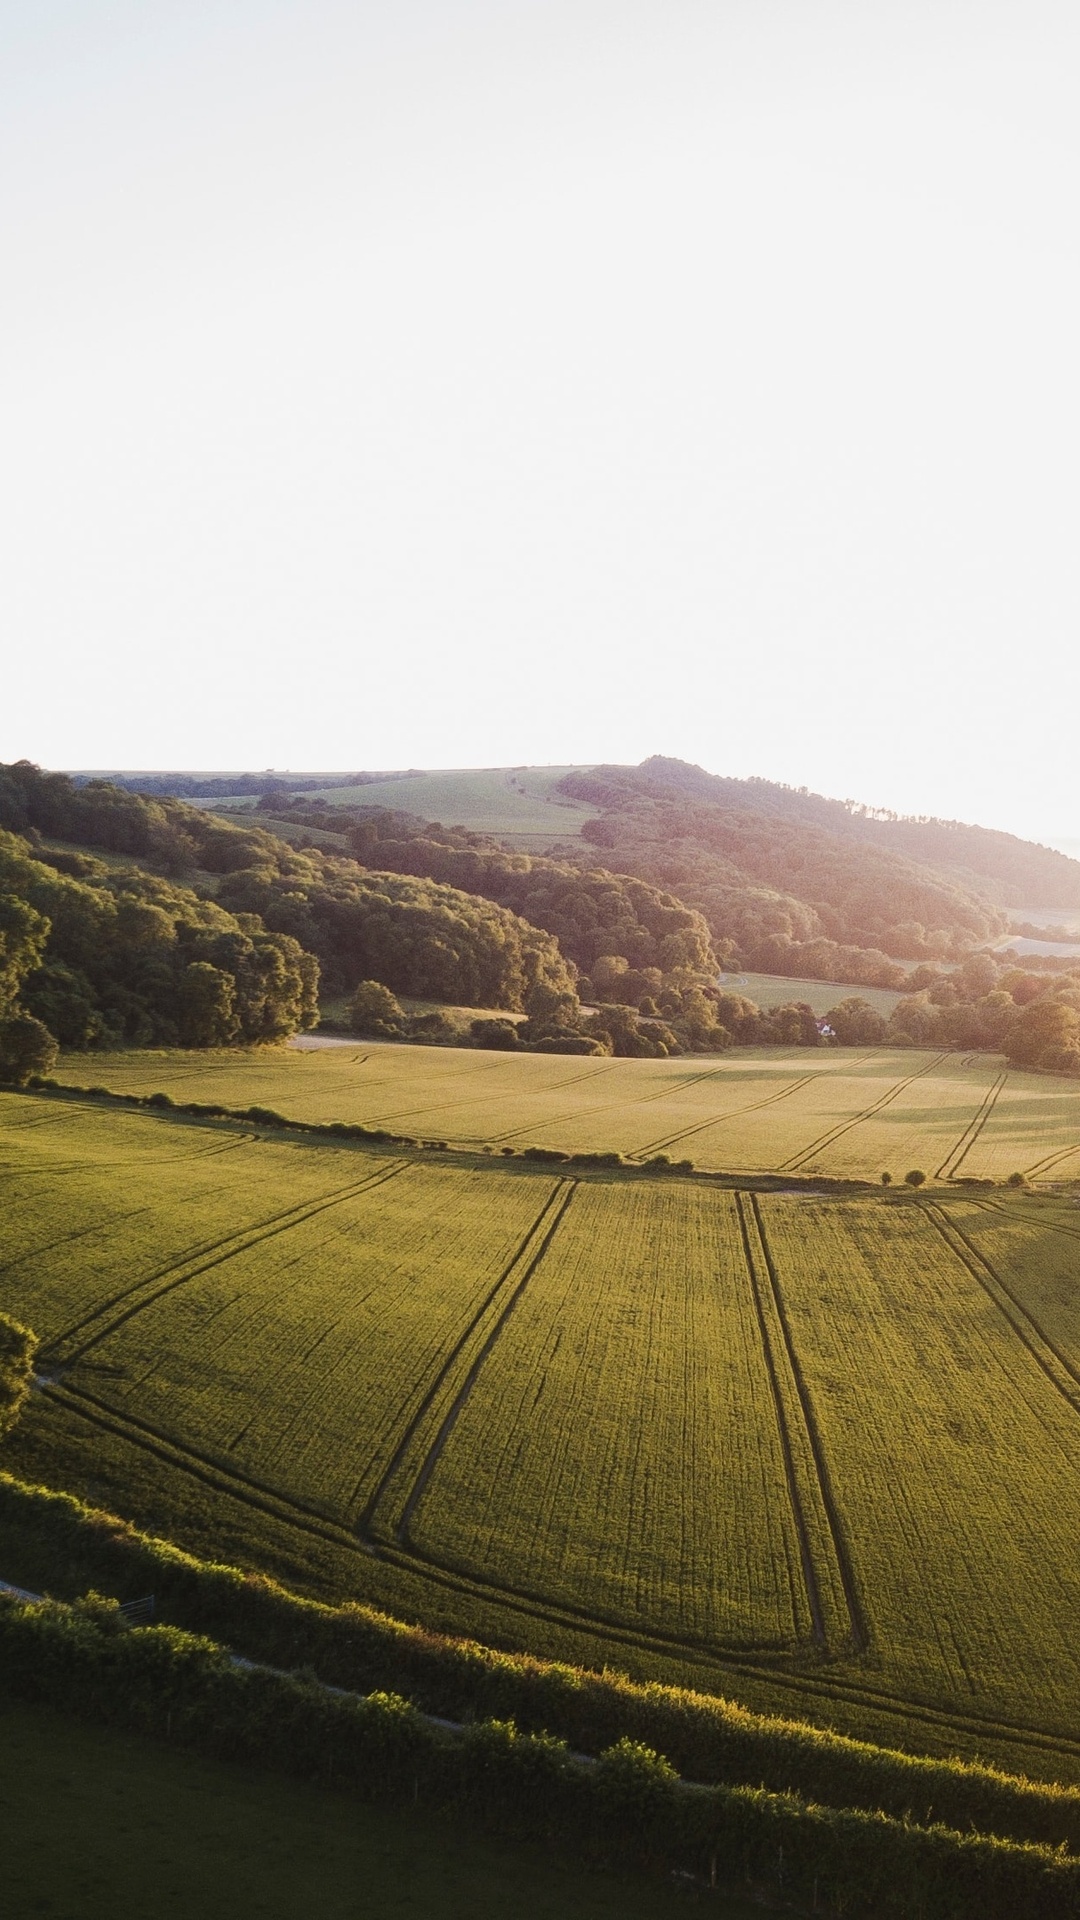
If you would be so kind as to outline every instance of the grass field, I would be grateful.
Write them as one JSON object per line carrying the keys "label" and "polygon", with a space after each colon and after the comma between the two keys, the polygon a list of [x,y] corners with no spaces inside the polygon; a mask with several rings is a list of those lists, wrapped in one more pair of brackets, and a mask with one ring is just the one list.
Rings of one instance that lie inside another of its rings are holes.
{"label": "grass field", "polygon": [[[425,818],[512,840],[523,836],[539,845],[555,839],[577,838],[584,822],[597,816],[598,809],[585,803],[567,800],[553,791],[565,774],[583,769],[559,766],[457,770],[407,773],[354,787],[306,790],[311,798],[335,805],[385,807],[412,812]],[[213,807],[255,806],[254,796],[243,796],[233,800],[215,801]]]}
{"label": "grass field", "polygon": [[[118,1914],[171,1916],[173,1920],[291,1920],[310,1909],[323,1920],[397,1920],[406,1916],[454,1920],[655,1920],[683,1914],[694,1901],[664,1886],[584,1870],[552,1858],[541,1847],[476,1836],[426,1814],[371,1807],[355,1797],[189,1753],[131,1734],[79,1722],[42,1709],[6,1707],[0,1712],[0,1810],[4,1831],[4,1912],[8,1920],[115,1920]],[[746,1901],[713,1896],[707,1906],[723,1920],[746,1920],[761,1910]]]}
{"label": "grass field", "polygon": [[[1080,1772],[1080,1476],[1080,1217],[1069,1193],[966,1192],[940,1184],[915,1197],[766,1194],[660,1179],[332,1145],[39,1096],[0,1095],[0,1304],[42,1335],[41,1384],[9,1453],[13,1464],[181,1533],[198,1502],[198,1546],[341,1596],[353,1593],[462,1631],[696,1683],[858,1727],[1008,1760],[1024,1747]],[[953,1138],[958,1085],[976,1114],[995,1067],[911,1055],[821,1056],[821,1080],[762,1081],[768,1062],[740,1060],[723,1100],[758,1096],[754,1126],[778,1128],[771,1161],[843,1161],[851,1138],[905,1100],[904,1141]],[[414,1050],[448,1097],[459,1075],[580,1073],[574,1059],[495,1060]],[[291,1075],[313,1104],[361,1077],[319,1078],[327,1054],[257,1056],[250,1071]],[[603,1062],[609,1080],[626,1072],[653,1130],[674,1062]],[[175,1064],[176,1092],[207,1094],[201,1075],[245,1077],[244,1060]],[[160,1061],[113,1060],[111,1073],[162,1077]],[[1022,1125],[999,1098],[983,1131]],[[410,1049],[382,1049],[375,1063],[391,1075]],[[489,1094],[498,1104],[523,1099],[518,1081]]]}
{"label": "grass field", "polygon": [[819,1018],[847,998],[860,997],[887,1018],[902,995],[898,991],[750,972],[722,973],[719,983],[723,990],[741,994],[764,1008],[805,1001]]}
{"label": "grass field", "polygon": [[1066,1078],[1008,1071],[997,1056],[943,1054],[904,1049],[738,1050],[721,1057],[638,1061],[507,1055],[357,1042],[339,1047],[280,1049],[244,1054],[131,1053],[67,1059],[60,1067],[63,1080],[143,1094],[163,1089],[179,1100],[219,1101],[227,1106],[261,1105],[302,1121],[344,1120],[474,1147],[517,1148],[533,1143],[572,1151],[615,1150],[640,1159],[662,1151],[706,1169],[751,1173],[782,1172],[876,1180],[884,1170],[901,1179],[914,1166],[932,1176],[1005,1179],[1016,1170],[1039,1182],[1080,1177],[1080,1085]]}

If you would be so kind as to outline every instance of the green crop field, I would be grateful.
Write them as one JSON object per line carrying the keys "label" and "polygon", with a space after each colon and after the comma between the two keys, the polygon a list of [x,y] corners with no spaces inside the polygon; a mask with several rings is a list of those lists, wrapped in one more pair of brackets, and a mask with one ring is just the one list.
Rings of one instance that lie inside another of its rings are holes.
{"label": "green crop field", "polygon": [[[312,788],[305,790],[310,798],[334,805],[384,807],[408,811],[443,823],[514,840],[523,837],[540,845],[556,839],[577,838],[584,823],[597,815],[598,809],[586,803],[565,798],[553,790],[567,773],[586,769],[558,766],[456,770],[406,773],[352,787]],[[213,802],[212,809],[255,806],[253,795]]]}
{"label": "green crop field", "polygon": [[704,1169],[744,1173],[781,1172],[876,1180],[884,1170],[901,1179],[914,1166],[935,1177],[1006,1179],[1015,1170],[1050,1183],[1080,1176],[1080,1086],[1071,1079],[1009,1070],[998,1056],[939,1054],[909,1049],[738,1050],[721,1057],[639,1061],[491,1054],[473,1050],[360,1043],[239,1053],[133,1053],[66,1059],[62,1079],[140,1095],[163,1090],[178,1100],[216,1101],[232,1107],[258,1104],[304,1122],[342,1120],[472,1147],[517,1148],[534,1144],[572,1151],[613,1150],[642,1159],[661,1152]]}
{"label": "green crop field", "polygon": [[[240,1556],[316,1591],[361,1597],[461,1631],[694,1684],[875,1734],[1080,1776],[1080,1219],[1071,1190],[1015,1193],[932,1184],[920,1195],[755,1192],[683,1178],[358,1146],[33,1094],[0,1096],[0,1305],[41,1334],[40,1385],[7,1452],[13,1468],[96,1497],[229,1560]],[[1042,1147],[1067,1083],[1019,1079],[1009,1108],[997,1063],[898,1053],[711,1062],[590,1062],[389,1049],[210,1060],[113,1057],[99,1076],[191,1094],[266,1102],[328,1116],[342,1111],[372,1065],[383,1105],[487,1113],[517,1124],[531,1100],[562,1108],[599,1072],[575,1124],[595,1138],[638,1107],[638,1150],[675,1122],[753,1149],[772,1164],[845,1166],[860,1130],[875,1141],[894,1106],[904,1147],[1004,1134]]]}

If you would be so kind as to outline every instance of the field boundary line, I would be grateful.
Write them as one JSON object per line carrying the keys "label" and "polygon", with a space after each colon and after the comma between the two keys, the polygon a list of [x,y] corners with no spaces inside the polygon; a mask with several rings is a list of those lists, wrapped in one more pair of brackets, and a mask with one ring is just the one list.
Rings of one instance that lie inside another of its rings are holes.
{"label": "field boundary line", "polygon": [[834,1492],[823,1441],[806,1378],[797,1351],[774,1258],[767,1235],[758,1195],[750,1194],[749,1201],[762,1251],[772,1299],[778,1320],[814,1463],[818,1487],[832,1542],[836,1565],[849,1617],[852,1646],[857,1653],[865,1652],[870,1644],[870,1633],[859,1594],[852,1560]]}
{"label": "field boundary line", "polygon": [[717,1115],[667,1136],[644,1144],[626,1157],[631,1160],[640,1160],[643,1156],[676,1144],[689,1137],[715,1126],[723,1125],[773,1105],[791,1096],[813,1081],[826,1076],[826,1069],[815,1073],[809,1073],[795,1080],[763,1100],[751,1103],[725,1114]]}
{"label": "field boundary line", "polygon": [[328,1198],[292,1210],[289,1216],[236,1236],[210,1258],[195,1257],[196,1265],[189,1260],[177,1263],[158,1278],[163,1284],[143,1283],[153,1288],[95,1331],[71,1352],[60,1355],[51,1344],[45,1356],[48,1363],[69,1367],[78,1363],[89,1352],[130,1320],[173,1291],[267,1240],[306,1223],[310,1219],[384,1184],[413,1165],[411,1161],[401,1160]]}
{"label": "field boundary line", "polygon": [[734,1195],[746,1267],[751,1287],[763,1356],[771,1394],[784,1464],[786,1483],[799,1552],[814,1641],[823,1650],[827,1648],[827,1636],[821,1592],[809,1538],[809,1530],[798,1484],[788,1416],[780,1386],[773,1346],[768,1327],[757,1267],[753,1254],[743,1197],[741,1192]]}
{"label": "field boundary line", "polygon": [[910,1085],[938,1066],[950,1056],[942,1051],[914,1073],[896,1083],[874,1103],[824,1133],[799,1152],[781,1163],[780,1171],[796,1172],[806,1160],[816,1153],[829,1147],[845,1134],[891,1105]]}
{"label": "field boundary line", "polygon": [[935,1171],[934,1178],[954,1178],[991,1116],[1008,1079],[1008,1071],[1004,1070],[998,1077],[989,1090],[975,1116],[968,1124],[953,1147]]}
{"label": "field boundary line", "polygon": [[[933,1202],[924,1202],[921,1209],[945,1243],[993,1302],[1055,1390],[1075,1414],[1080,1415],[1080,1373],[1063,1354],[985,1256],[943,1209]],[[1064,1373],[1071,1385],[1064,1385],[1056,1369]]]}
{"label": "field boundary line", "polygon": [[577,1190],[577,1182],[570,1182],[558,1199],[542,1236],[481,1347],[445,1416],[407,1496],[397,1530],[398,1541],[405,1546],[411,1545],[410,1524],[416,1508],[435,1472],[451,1433],[470,1397],[477,1380],[491,1352],[505,1329],[527,1286],[545,1257],[559,1229]]}
{"label": "field boundary line", "polygon": [[[541,1251],[545,1251],[577,1185],[575,1180],[564,1178],[554,1183],[537,1214],[454,1344],[409,1422],[389,1462],[355,1522],[359,1537],[368,1538],[379,1508],[403,1465],[411,1445],[464,1351],[507,1286],[523,1259],[527,1258],[538,1234],[542,1237]],[[534,1261],[526,1275],[527,1279],[536,1266]]]}

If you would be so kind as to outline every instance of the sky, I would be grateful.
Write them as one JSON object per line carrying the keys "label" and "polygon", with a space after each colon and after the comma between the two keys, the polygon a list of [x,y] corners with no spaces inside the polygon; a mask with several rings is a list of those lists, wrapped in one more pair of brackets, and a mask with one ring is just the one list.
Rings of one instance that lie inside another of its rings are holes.
{"label": "sky", "polygon": [[1080,11],[1036,0],[311,0],[0,0],[0,541],[0,755],[61,767],[374,769],[637,760],[654,751],[907,811],[973,820],[1080,846],[1077,716],[1080,711],[1080,116],[1076,115]]}

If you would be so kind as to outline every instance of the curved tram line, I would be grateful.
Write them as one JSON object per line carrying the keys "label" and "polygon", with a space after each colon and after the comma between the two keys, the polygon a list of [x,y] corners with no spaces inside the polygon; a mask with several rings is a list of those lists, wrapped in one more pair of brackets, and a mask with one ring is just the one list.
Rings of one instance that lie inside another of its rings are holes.
{"label": "curved tram line", "polygon": [[1008,1079],[1007,1069],[1001,1073],[991,1086],[976,1114],[960,1136],[952,1149],[935,1171],[934,1178],[954,1178],[989,1120]]}
{"label": "curved tram line", "polygon": [[825,1150],[854,1128],[875,1116],[889,1106],[912,1084],[940,1066],[950,1056],[943,1052],[934,1057],[919,1070],[896,1083],[872,1104],[849,1118],[835,1125],[797,1153],[781,1163],[780,1172],[794,1172],[798,1170],[815,1154]]}

